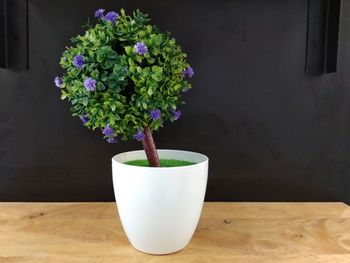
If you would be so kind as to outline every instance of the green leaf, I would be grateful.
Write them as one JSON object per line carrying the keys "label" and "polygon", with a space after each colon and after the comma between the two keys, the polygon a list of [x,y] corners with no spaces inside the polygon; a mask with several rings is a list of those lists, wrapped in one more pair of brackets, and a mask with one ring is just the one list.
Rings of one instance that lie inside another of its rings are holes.
{"label": "green leaf", "polygon": [[132,47],[128,46],[127,46],[124,48],[127,55],[130,55],[132,53],[133,49]]}

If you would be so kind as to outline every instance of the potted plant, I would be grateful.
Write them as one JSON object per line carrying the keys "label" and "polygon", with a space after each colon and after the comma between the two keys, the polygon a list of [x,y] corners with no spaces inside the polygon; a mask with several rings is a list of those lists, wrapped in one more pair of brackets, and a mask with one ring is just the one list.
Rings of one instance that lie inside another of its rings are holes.
{"label": "potted plant", "polygon": [[61,98],[70,101],[73,115],[79,117],[85,127],[94,130],[100,130],[104,139],[109,143],[115,143],[118,139],[125,140],[133,139],[142,143],[144,150],[121,153],[112,158],[113,183],[117,205],[122,224],[129,240],[136,249],[150,254],[165,254],[175,252],[184,248],[190,240],[198,223],[204,199],[207,181],[208,165],[208,158],[201,154],[187,151],[169,150],[157,150],[152,135],[168,122],[173,122],[179,119],[182,114],[178,107],[183,104],[182,97],[192,86],[188,81],[194,74],[193,70],[186,60],[186,55],[169,33],[163,33],[155,26],[149,24],[148,16],[137,10],[129,17],[122,8],[119,13],[98,9],[95,14],[98,22],[94,25],[88,24],[85,34],[72,38],[72,46],[66,48],[60,61],[64,74],[55,78],[55,85],[61,89]]}

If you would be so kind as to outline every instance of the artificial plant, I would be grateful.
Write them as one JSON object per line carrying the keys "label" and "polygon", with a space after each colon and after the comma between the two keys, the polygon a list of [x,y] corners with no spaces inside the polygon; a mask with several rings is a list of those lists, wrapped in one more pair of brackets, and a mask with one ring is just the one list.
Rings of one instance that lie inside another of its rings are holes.
{"label": "artificial plant", "polygon": [[149,24],[150,18],[138,10],[128,16],[122,8],[119,14],[113,11],[106,13],[104,9],[98,9],[95,14],[98,22],[94,25],[88,24],[85,33],[72,38],[72,45],[66,48],[60,60],[60,64],[64,71],[63,75],[55,77],[55,85],[61,89],[61,98],[70,102],[73,115],[79,117],[86,127],[93,130],[100,129],[104,138],[110,143],[115,143],[119,137],[123,140],[134,139],[142,142],[150,166],[157,167],[160,163],[152,133],[162,127],[166,121],[175,121],[180,117],[181,113],[179,106],[184,103],[180,97],[192,87],[188,81],[193,75],[193,70],[186,60],[186,55],[170,34],[161,32],[155,25]]}

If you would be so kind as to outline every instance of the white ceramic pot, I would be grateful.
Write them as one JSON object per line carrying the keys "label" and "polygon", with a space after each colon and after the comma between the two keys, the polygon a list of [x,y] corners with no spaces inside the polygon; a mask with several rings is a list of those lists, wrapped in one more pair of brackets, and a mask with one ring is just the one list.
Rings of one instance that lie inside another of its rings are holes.
{"label": "white ceramic pot", "polygon": [[119,214],[123,227],[130,242],[136,249],[149,254],[169,254],[183,249],[190,241],[198,224],[204,200],[207,182],[208,168],[208,158],[204,155],[192,152],[175,150],[158,150],[159,157],[162,159],[173,159],[194,162],[197,164],[187,166],[163,168],[141,167],[124,164],[125,162],[133,160],[146,159],[145,151],[135,151],[118,154],[112,158],[113,182],[114,190]]}

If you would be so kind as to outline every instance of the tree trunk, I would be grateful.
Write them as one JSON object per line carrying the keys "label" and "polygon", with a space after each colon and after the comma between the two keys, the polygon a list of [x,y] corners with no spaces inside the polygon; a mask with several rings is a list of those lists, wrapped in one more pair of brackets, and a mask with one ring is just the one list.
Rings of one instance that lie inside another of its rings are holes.
{"label": "tree trunk", "polygon": [[145,140],[142,140],[143,147],[145,151],[150,167],[160,167],[160,162],[156,147],[153,138],[152,133],[149,127],[144,127]]}

